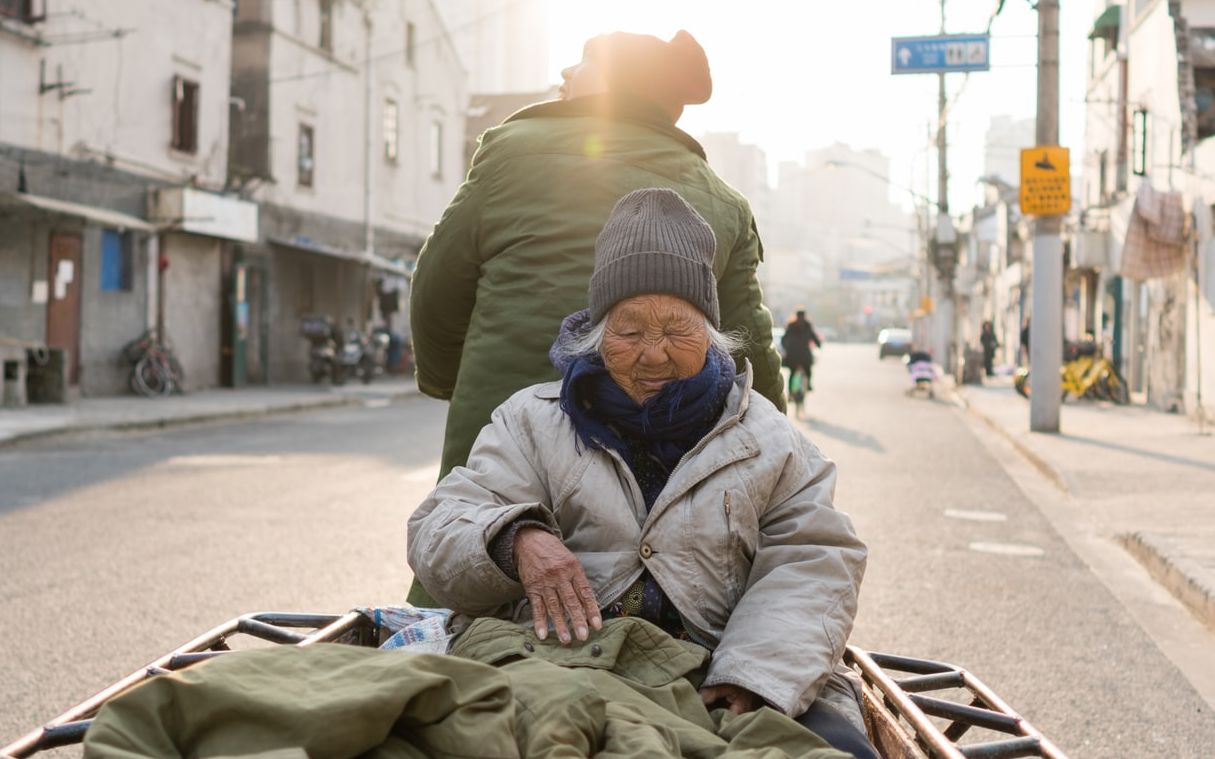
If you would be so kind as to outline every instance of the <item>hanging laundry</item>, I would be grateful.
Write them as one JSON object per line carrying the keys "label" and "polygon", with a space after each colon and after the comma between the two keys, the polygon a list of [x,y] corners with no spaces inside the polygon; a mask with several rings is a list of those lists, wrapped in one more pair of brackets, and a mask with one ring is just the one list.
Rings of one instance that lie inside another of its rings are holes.
{"label": "hanging laundry", "polygon": [[1146,179],[1140,185],[1128,226],[1121,262],[1121,275],[1135,281],[1168,276],[1182,270],[1185,265],[1190,229],[1181,192],[1161,192],[1152,187]]}

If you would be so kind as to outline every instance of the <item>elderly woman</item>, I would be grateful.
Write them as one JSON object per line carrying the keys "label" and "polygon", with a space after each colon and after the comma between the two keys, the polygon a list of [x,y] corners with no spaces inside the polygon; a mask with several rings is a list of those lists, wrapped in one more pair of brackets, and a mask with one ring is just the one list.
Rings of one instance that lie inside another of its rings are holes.
{"label": "elderly woman", "polygon": [[810,727],[835,746],[859,757],[876,756],[859,726],[859,709],[837,668],[852,625],[867,552],[847,517],[831,507],[836,470],[778,409],[751,388],[751,367],[736,377],[732,339],[719,333],[719,307],[711,264],[715,243],[711,227],[674,190],[646,188],[620,199],[596,242],[588,309],[566,319],[551,354],[564,380],[522,389],[497,409],[473,446],[468,462],[445,477],[409,521],[409,563],[437,601],[463,614],[530,620],[539,639],[553,629],[562,643],[586,640],[607,616],[637,616],[714,651],[701,693],[707,705],[720,704],[739,714],[768,704]]}

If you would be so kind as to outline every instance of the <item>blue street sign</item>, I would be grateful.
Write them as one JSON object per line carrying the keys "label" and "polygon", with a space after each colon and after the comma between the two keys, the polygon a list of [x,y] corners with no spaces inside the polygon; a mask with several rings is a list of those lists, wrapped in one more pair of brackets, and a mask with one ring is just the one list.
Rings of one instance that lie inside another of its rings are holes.
{"label": "blue street sign", "polygon": [[990,70],[989,55],[989,34],[958,34],[923,37],[901,37],[892,39],[892,74],[910,74],[985,71]]}

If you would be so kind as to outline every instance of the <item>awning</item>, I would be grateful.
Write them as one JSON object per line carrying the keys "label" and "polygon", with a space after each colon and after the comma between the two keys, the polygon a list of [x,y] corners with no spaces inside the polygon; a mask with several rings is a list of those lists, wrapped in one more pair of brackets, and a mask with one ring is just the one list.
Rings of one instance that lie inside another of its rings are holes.
{"label": "awning", "polygon": [[1089,39],[1093,39],[1106,36],[1111,30],[1115,32],[1118,30],[1121,20],[1121,7],[1117,5],[1113,5],[1106,8],[1096,20],[1092,30],[1088,36]]}
{"label": "awning", "polygon": [[315,241],[305,236],[297,236],[292,238],[268,237],[269,243],[283,247],[331,257],[369,266],[374,269],[398,275],[408,279],[410,274],[404,263],[400,260],[388,259],[373,253],[368,255],[362,251],[351,251]]}
{"label": "awning", "polygon": [[1,193],[0,198],[0,205],[11,206],[28,206],[52,213],[76,217],[107,227],[148,232],[156,231],[156,226],[141,218],[113,210],[60,200],[53,198],[25,193]]}

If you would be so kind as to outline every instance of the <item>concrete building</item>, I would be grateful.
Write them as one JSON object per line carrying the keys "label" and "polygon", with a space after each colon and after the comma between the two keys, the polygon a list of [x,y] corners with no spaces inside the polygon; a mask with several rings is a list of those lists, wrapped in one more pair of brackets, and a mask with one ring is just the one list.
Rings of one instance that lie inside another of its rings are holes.
{"label": "concrete building", "polygon": [[1016,119],[1007,115],[997,115],[992,117],[985,139],[984,150],[984,177],[997,178],[1012,186],[1019,185],[1020,165],[1020,153],[1022,149],[1031,147],[1035,144],[1036,124],[1035,119]]}
{"label": "concrete building", "polygon": [[1032,223],[1019,213],[1018,188],[996,180],[993,174],[992,184],[986,184],[987,196],[985,202],[975,207],[962,218],[960,225],[959,252],[955,272],[954,285],[956,305],[955,340],[960,349],[980,350],[980,335],[983,322],[991,321],[999,344],[994,361],[995,366],[1015,366],[1024,362],[1020,349],[1021,328],[1029,312],[1032,250]]}
{"label": "concrete building", "polygon": [[773,290],[768,298],[778,316],[798,305],[806,305],[817,323],[847,338],[870,339],[884,326],[907,324],[913,299],[914,279],[905,274],[912,271],[917,243],[913,218],[889,199],[899,186],[891,179],[889,160],[876,150],[857,150],[840,143],[807,153],[803,163],[785,162],[779,166],[777,188],[770,204],[771,223],[765,236],[766,258],[772,265]]}
{"label": "concrete building", "polygon": [[[1136,0],[1096,4],[1091,31],[1083,189],[1079,228],[1068,273],[1066,301],[1072,312],[1069,337],[1092,332],[1122,369],[1133,388],[1158,408],[1196,413],[1215,396],[1215,245],[1212,234],[1211,209],[1215,196],[1215,112],[1215,5],[1211,0]],[[1181,192],[1194,226],[1194,243],[1183,268],[1172,275],[1139,281],[1120,276],[1127,227],[1137,191],[1143,182],[1158,190]]]}
{"label": "concrete building", "polygon": [[494,94],[475,94],[470,97],[465,128],[465,145],[464,149],[465,165],[470,165],[483,133],[487,130],[500,124],[514,113],[528,106],[544,101],[556,99],[559,93],[555,86],[542,91]]}
{"label": "concrete building", "polygon": [[720,132],[701,135],[698,140],[704,149],[710,166],[725,181],[741,193],[749,202],[762,240],[765,246],[765,263],[758,268],[761,285],[766,295],[775,295],[781,281],[775,277],[778,267],[773,260],[785,258],[780,248],[772,248],[776,233],[772,228],[773,220],[771,207],[773,198],[773,191],[769,176],[767,156],[761,148],[752,144],[744,143],[737,132]]}
{"label": "concrete building", "polygon": [[442,0],[436,4],[449,31],[450,37],[467,69],[469,92],[479,95],[543,92],[551,85],[548,54],[548,17],[543,0]]}
{"label": "concrete building", "polygon": [[169,19],[155,0],[58,0],[48,14],[45,2],[0,4],[0,338],[63,350],[69,384],[87,396],[125,392],[129,370],[120,357],[122,346],[160,322],[184,366],[188,387],[203,388],[224,381],[222,357],[231,344],[220,328],[224,309],[223,266],[235,240],[254,239],[257,208],[224,194],[228,160],[229,67],[232,33],[232,3],[227,0],[180,0]]}
{"label": "concrete building", "polygon": [[304,378],[308,346],[298,333],[301,317],[321,314],[361,329],[386,323],[407,335],[406,279],[420,245],[465,176],[464,128],[467,103],[466,72],[434,2],[242,0],[237,9],[233,48],[232,89],[234,100],[230,170],[231,182],[261,206],[260,243],[242,248],[240,265],[258,278],[272,282],[256,332],[265,336],[269,377],[279,380]]}

